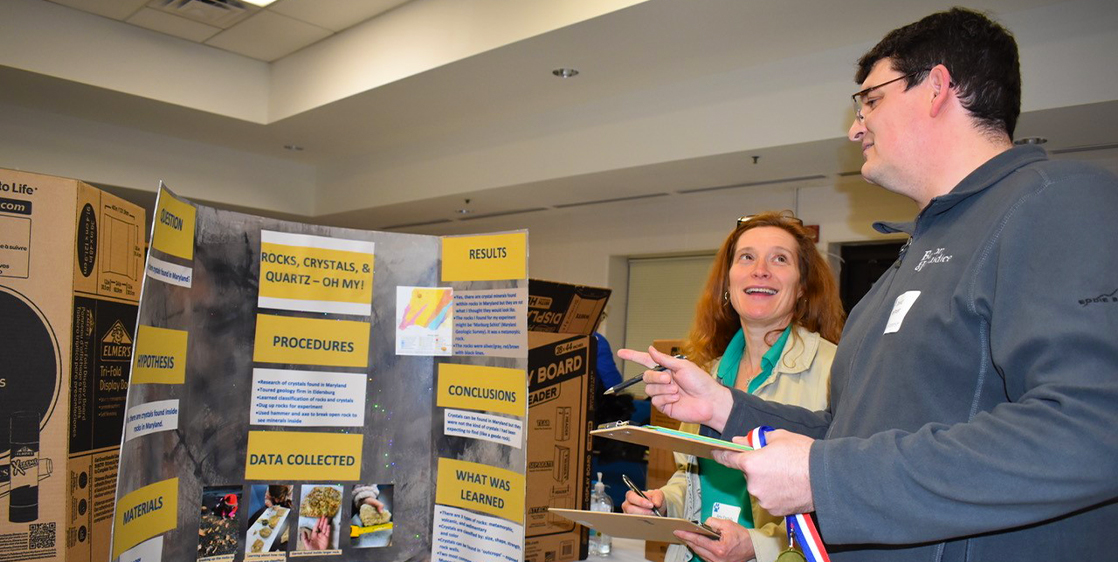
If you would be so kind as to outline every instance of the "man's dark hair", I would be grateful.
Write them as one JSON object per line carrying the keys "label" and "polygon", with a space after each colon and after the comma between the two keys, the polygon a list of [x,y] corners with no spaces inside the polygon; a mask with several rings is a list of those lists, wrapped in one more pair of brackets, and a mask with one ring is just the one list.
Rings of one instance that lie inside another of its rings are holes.
{"label": "man's dark hair", "polygon": [[892,31],[858,61],[855,82],[861,85],[880,59],[890,58],[894,70],[904,74],[915,73],[906,80],[908,89],[925,80],[928,70],[941,63],[949,70],[963,107],[970,112],[982,127],[992,132],[1005,132],[1011,139],[1020,112],[1021,84],[1017,44],[1010,32],[981,13],[961,8],[954,8],[948,11],[932,14],[916,22]]}

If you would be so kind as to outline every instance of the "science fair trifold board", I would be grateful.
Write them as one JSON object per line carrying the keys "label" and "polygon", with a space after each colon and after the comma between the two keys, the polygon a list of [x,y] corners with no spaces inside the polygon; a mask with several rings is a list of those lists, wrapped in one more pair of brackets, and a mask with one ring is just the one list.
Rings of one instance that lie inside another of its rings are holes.
{"label": "science fair trifold board", "polygon": [[190,202],[160,188],[139,313],[132,379],[128,394],[111,559],[132,562],[203,560],[518,561],[523,559],[527,399],[527,232],[521,231],[474,236],[438,237],[314,226],[223,211]]}

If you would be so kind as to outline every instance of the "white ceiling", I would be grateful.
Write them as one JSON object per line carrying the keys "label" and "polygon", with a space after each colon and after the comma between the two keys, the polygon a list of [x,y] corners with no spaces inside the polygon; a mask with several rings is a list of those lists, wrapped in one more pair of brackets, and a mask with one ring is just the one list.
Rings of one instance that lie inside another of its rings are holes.
{"label": "white ceiling", "polygon": [[58,4],[194,42],[207,45],[266,62],[272,62],[403,4],[410,0],[279,0],[262,8],[240,0],[48,0]]}
{"label": "white ceiling", "polygon": [[[630,197],[679,197],[694,190],[786,180],[786,185],[856,182],[861,155],[845,139],[854,59],[886,31],[952,4],[938,1],[830,0],[557,0],[543,4],[511,0],[314,1],[282,0],[211,36],[158,24],[149,0],[3,0],[0,19],[0,105],[87,120],[130,134],[154,134],[310,167],[315,192],[313,210],[287,204],[278,196],[268,211],[313,216],[316,222],[378,229],[532,210],[547,210]],[[1021,43],[1026,95],[1019,136],[1044,135],[1056,151],[1094,147],[1077,153],[1118,169],[1118,83],[1111,58],[1118,46],[1118,3],[1107,0],[980,0],[972,5],[991,11],[1013,29]],[[4,47],[6,10],[10,20],[64,22],[67,34],[86,29],[103,39],[109,29],[115,42],[87,52],[36,53],[35,59]],[[242,106],[213,104],[228,83],[252,85],[258,71],[263,99]],[[177,66],[128,59],[130,41],[174,54]],[[225,70],[207,83],[160,90],[148,85]],[[549,71],[560,66],[577,66],[580,76],[561,80]],[[178,38],[161,41],[131,30],[136,25]],[[245,206],[236,188],[212,199]],[[67,56],[85,56],[94,62],[74,68],[62,64]],[[136,188],[119,179],[74,174],[86,179]],[[109,71],[83,74],[83,67],[104,64]],[[455,213],[470,198],[471,217]],[[88,12],[118,21],[94,21]]]}

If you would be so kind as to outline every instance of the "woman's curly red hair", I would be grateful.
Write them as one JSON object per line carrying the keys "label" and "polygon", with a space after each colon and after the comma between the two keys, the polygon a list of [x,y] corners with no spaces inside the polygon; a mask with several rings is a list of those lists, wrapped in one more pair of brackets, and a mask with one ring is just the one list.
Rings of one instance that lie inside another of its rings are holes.
{"label": "woman's curly red hair", "polygon": [[696,308],[696,316],[684,350],[691,361],[706,368],[721,355],[742,324],[739,316],[726,299],[729,287],[728,275],[737,241],[746,230],[765,226],[781,228],[790,234],[797,242],[796,254],[803,294],[794,307],[792,323],[819,334],[826,340],[837,343],[840,338],[845,319],[837,286],[829,266],[816,247],[812,235],[790,211],[777,212],[772,211],[754,215],[743,221],[728,235],[716,256],[704,289]]}

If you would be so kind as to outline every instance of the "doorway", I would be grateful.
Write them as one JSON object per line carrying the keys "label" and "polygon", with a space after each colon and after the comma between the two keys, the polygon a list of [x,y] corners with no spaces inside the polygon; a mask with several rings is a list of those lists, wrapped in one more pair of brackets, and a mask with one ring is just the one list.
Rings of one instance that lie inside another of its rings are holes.
{"label": "doorway", "polygon": [[905,241],[844,244],[840,246],[840,254],[842,261],[839,290],[844,309],[847,315],[872,286],[895,262]]}

